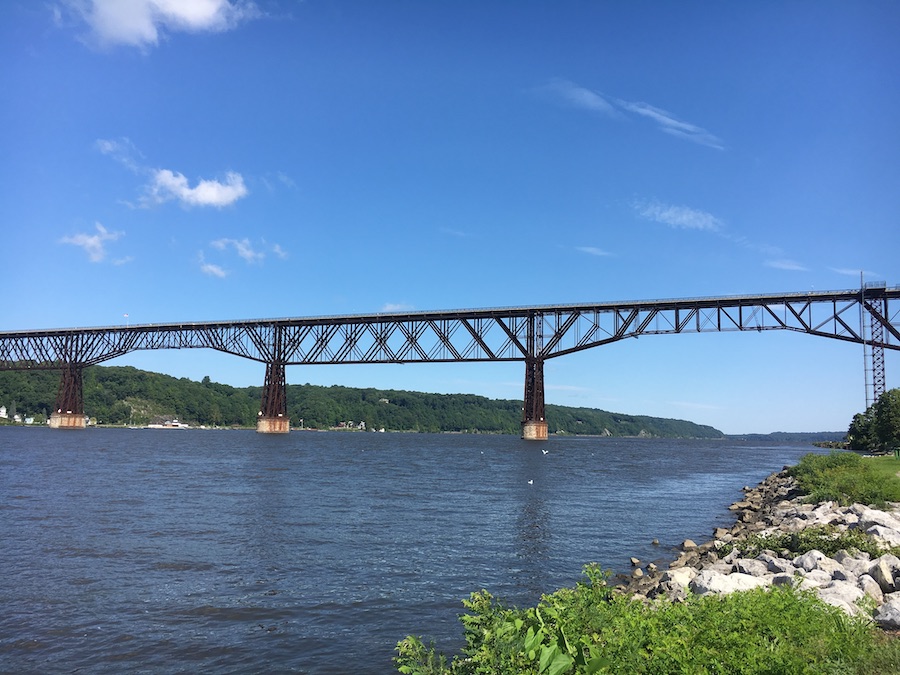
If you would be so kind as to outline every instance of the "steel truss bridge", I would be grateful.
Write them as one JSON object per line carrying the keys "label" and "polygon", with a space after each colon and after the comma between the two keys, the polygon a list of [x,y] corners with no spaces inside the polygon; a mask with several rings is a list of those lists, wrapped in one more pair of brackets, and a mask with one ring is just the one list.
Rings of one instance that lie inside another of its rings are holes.
{"label": "steel truss bridge", "polygon": [[0,370],[53,369],[62,371],[56,406],[57,426],[83,426],[82,369],[139,350],[206,348],[267,364],[260,413],[260,431],[284,432],[289,429],[285,392],[286,365],[514,361],[525,362],[523,438],[545,438],[543,361],[637,336],[691,333],[786,330],[861,344],[866,348],[867,404],[885,391],[884,349],[900,350],[900,288],[879,283],[853,290],[505,308],[163,324],[0,332]]}

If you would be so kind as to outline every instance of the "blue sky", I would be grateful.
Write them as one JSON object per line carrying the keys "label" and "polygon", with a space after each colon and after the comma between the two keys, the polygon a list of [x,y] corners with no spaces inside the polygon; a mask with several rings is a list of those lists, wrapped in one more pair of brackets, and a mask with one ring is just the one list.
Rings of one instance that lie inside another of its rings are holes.
{"label": "blue sky", "polygon": [[[900,142],[900,6],[895,2],[478,2],[223,0],[9,0],[0,5],[0,258],[4,295],[0,330],[121,324],[163,322],[346,314],[857,288],[861,279],[899,284]],[[546,363],[547,402],[693,420],[730,432],[842,430],[865,405],[862,347],[804,335],[771,333],[662,336],[608,346]],[[476,393],[495,398],[522,398],[522,364],[438,364],[429,366],[289,367],[288,382]],[[204,375],[238,386],[262,384],[262,365],[216,354],[186,351],[135,354],[113,361],[200,380]],[[900,357],[887,353],[887,387],[900,386]]]}

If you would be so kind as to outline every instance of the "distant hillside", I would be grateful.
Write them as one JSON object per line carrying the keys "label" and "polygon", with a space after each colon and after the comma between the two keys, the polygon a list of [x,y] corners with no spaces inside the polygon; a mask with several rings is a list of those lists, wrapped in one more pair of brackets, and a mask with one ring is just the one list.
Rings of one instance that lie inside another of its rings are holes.
{"label": "distant hillside", "polygon": [[729,438],[744,440],[751,440],[778,441],[794,443],[835,442],[840,442],[845,440],[847,435],[847,431],[823,431],[821,432],[774,432],[767,434],[747,434],[729,435]]}
{"label": "distant hillside", "polygon": [[[521,420],[521,401],[494,400],[479,396],[460,394],[445,395],[393,390],[359,389],[337,386],[325,387],[308,385],[289,385],[287,389],[288,413],[294,426],[325,429],[364,422],[366,428],[399,431],[519,434]],[[200,382],[139,370],[133,367],[95,366],[84,370],[84,397],[86,414],[105,424],[145,424],[173,418],[196,425],[250,427],[255,425],[261,396],[261,387],[236,388],[213,382],[207,377]],[[547,405],[546,412],[550,433],[584,435],[705,438],[720,438],[724,435],[715,428],[681,420],[626,415],[591,409]],[[34,417],[39,424],[52,412],[59,381],[59,373],[51,371],[0,371],[0,405],[6,405],[11,418],[13,412]]]}

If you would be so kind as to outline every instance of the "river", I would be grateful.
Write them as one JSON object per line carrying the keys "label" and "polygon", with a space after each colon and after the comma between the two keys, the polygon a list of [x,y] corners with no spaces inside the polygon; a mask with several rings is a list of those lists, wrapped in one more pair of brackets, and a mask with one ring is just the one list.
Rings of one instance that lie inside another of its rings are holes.
{"label": "river", "polygon": [[734,522],[726,506],[741,498],[741,490],[815,449],[810,446],[757,442],[554,437],[542,444],[507,436],[294,432],[286,436],[267,436],[248,431],[95,429],[79,431],[0,427],[0,607],[0,671],[23,673],[208,672],[391,673],[395,644],[409,633],[435,639],[440,648],[454,653],[461,645],[461,599],[484,587],[506,604],[534,604],[542,593],[575,584],[585,563],[596,562],[616,572],[628,572],[630,557],[667,561],[683,539],[709,540],[713,528]]}

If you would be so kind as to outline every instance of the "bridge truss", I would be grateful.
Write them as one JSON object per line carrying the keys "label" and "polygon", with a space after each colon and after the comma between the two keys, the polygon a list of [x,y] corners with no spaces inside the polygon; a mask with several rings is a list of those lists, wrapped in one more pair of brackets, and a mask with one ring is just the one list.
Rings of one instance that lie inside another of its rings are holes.
{"label": "bridge truss", "polygon": [[80,369],[140,350],[206,348],[265,363],[268,371],[260,416],[285,415],[284,370],[285,365],[518,361],[526,363],[524,423],[543,422],[543,361],[638,336],[717,332],[786,330],[820,336],[864,345],[873,362],[874,401],[885,389],[883,349],[900,350],[900,287],[868,286],[858,290],[734,296],[704,298],[444,311],[186,323],[0,332],[0,369],[56,369],[64,371],[56,410],[82,412],[72,391],[77,389],[80,397]]}

